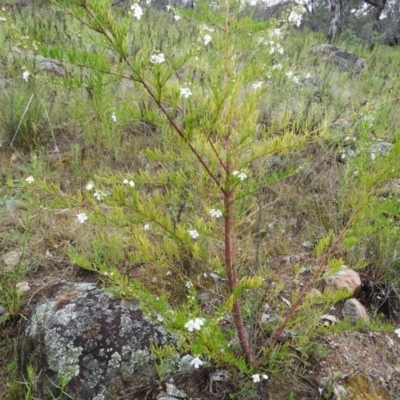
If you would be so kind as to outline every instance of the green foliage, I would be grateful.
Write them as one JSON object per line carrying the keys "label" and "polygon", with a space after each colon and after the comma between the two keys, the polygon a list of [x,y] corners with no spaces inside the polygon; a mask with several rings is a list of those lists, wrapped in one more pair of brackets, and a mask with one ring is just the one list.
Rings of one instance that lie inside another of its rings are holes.
{"label": "green foliage", "polygon": [[[28,229],[27,229],[24,246],[21,252],[14,252],[12,258],[6,267],[0,266],[0,305],[4,307],[8,311],[4,315],[0,316],[0,326],[9,320],[15,319],[20,315],[24,302],[24,294],[19,285],[22,279],[26,273],[27,269],[23,260],[26,248],[28,235]],[[3,258],[5,255],[3,252]]]}
{"label": "green foliage", "polygon": [[325,237],[321,238],[315,247],[315,254],[318,256],[320,256],[325,252],[332,241],[333,237],[333,233],[334,232],[330,231],[329,232]]}
{"label": "green foliage", "polygon": [[[155,44],[161,32],[159,26],[137,53],[129,53],[127,45],[130,36],[128,19],[110,11],[110,3],[98,1],[76,6],[73,2],[64,5],[66,12],[100,35],[90,38],[96,41],[95,48],[102,49],[99,56],[76,52],[68,55],[69,61],[95,71],[87,80],[87,85],[93,88],[92,97],[95,102],[98,89],[107,84],[108,77],[117,74],[119,69],[103,56],[106,43],[119,55],[137,89],[152,101],[161,114],[155,123],[165,132],[162,152],[155,150],[145,152],[148,157],[162,163],[162,167],[156,173],[140,170],[135,175],[135,183],[121,176],[103,176],[96,184],[96,191],[102,194],[109,210],[107,214],[101,212],[96,200],[85,195],[85,200],[95,211],[91,220],[99,225],[111,224],[116,227],[115,234],[111,231],[97,235],[86,258],[80,251],[71,250],[72,260],[85,268],[95,270],[108,277],[116,292],[125,295],[136,295],[148,311],[150,304],[155,304],[154,293],[150,293],[151,283],[130,285],[129,280],[115,269],[110,270],[110,265],[118,265],[126,259],[135,264],[156,265],[158,271],[172,269],[181,278],[207,290],[199,279],[202,274],[218,272],[228,276],[228,285],[220,295],[228,299],[219,305],[218,315],[235,310],[235,323],[244,358],[249,365],[252,361],[252,351],[248,346],[240,309],[240,298],[262,285],[262,279],[256,276],[239,276],[236,263],[245,264],[246,258],[241,259],[233,243],[237,240],[248,240],[235,234],[242,229],[242,212],[253,212],[249,207],[234,207],[234,203],[243,204],[257,189],[256,175],[249,178],[245,172],[253,169],[252,163],[270,154],[291,152],[293,148],[297,150],[307,142],[308,130],[301,135],[289,128],[276,136],[265,130],[255,136],[258,115],[257,104],[264,90],[246,87],[256,79],[261,79],[272,60],[271,54],[261,43],[275,21],[253,23],[250,17],[238,17],[239,8],[236,1],[221,9],[221,13],[215,13],[206,1],[199,9],[184,11],[184,15],[194,21],[200,32],[197,45],[189,44],[185,52],[175,43],[171,43],[165,61],[150,63],[164,47]],[[212,329],[213,335],[188,335],[187,340],[195,354],[209,354],[217,363],[237,365],[242,371],[250,372],[241,359],[222,343],[232,334],[222,331],[217,322]],[[182,310],[176,309],[166,322],[173,326],[184,326],[181,316],[194,311],[203,313],[192,294],[187,303],[178,297]],[[184,82],[172,77],[177,73],[194,77],[198,69],[198,63],[193,63],[193,58],[201,58],[203,78],[200,83],[192,82],[193,90],[179,88]],[[223,214],[226,222],[224,226],[206,216],[216,208]],[[212,33],[212,44],[203,43],[206,31]],[[162,291],[168,293],[167,282],[156,282]],[[187,101],[182,90],[190,90]],[[185,266],[186,262],[191,264],[189,271]],[[98,117],[105,112],[99,109]],[[220,19],[225,12],[227,19]],[[204,28],[205,21],[211,28]],[[146,25],[135,23],[145,29]],[[125,180],[133,184],[124,185]],[[149,233],[142,230],[145,225]],[[122,228],[124,235],[118,233]]]}
{"label": "green foliage", "polygon": [[399,210],[397,187],[397,182],[400,171],[397,160],[399,149],[398,142],[394,144],[388,153],[378,151],[373,142],[369,140],[364,144],[359,155],[352,160],[350,165],[351,171],[358,171],[357,175],[351,178],[353,188],[355,189],[353,193],[357,193],[358,201],[353,195],[347,200],[360,203],[360,197],[367,206],[363,206],[353,226],[346,235],[344,244],[349,250],[352,262],[368,264],[373,263],[373,273],[376,279],[381,280],[397,281],[400,270],[395,242],[398,235],[398,225],[396,221]]}
{"label": "green foliage", "polygon": [[[397,230],[398,192],[386,190],[386,183],[396,183],[398,175],[398,119],[393,93],[399,92],[399,81],[387,78],[400,64],[399,56],[387,48],[375,48],[373,54],[355,46],[356,54],[366,57],[369,66],[357,79],[310,54],[307,47],[321,40],[316,35],[295,33],[282,24],[286,38],[273,38],[286,48],[283,56],[264,43],[280,21],[255,21],[241,14],[236,1],[230,9],[213,10],[207,1],[194,10],[178,10],[182,19],[176,22],[171,14],[146,9],[140,20],[105,1],[92,0],[84,7],[76,1],[61,2],[60,24],[27,15],[23,24],[15,15],[8,26],[13,42],[40,52],[43,56],[58,59],[68,66],[68,75],[51,78],[38,73],[34,61],[14,54],[13,62],[4,57],[7,70],[16,71],[17,82],[0,101],[6,111],[0,119],[3,143],[10,143],[15,134],[14,149],[30,151],[21,170],[36,178],[31,186],[20,176],[7,179],[10,191],[21,191],[25,206],[36,212],[41,202],[40,217],[35,222],[49,244],[60,243],[52,237],[56,217],[64,232],[56,234],[67,244],[70,260],[79,267],[97,273],[107,289],[121,298],[137,297],[145,314],[177,335],[181,346],[153,349],[160,380],[168,376],[167,357],[188,352],[219,366],[235,368],[248,376],[257,371],[238,338],[242,318],[261,371],[276,372],[291,368],[300,359],[305,365],[319,350],[317,336],[331,330],[351,329],[350,323],[325,327],[319,318],[348,293],[326,291],[319,297],[308,292],[295,310],[292,306],[299,298],[304,279],[303,261],[278,271],[268,263],[273,256],[290,255],[306,240],[316,243],[314,255],[322,261],[354,210],[359,214],[335,249],[341,252],[325,262],[332,274],[344,264],[359,268],[372,263],[377,278],[398,280]],[[18,314],[23,300],[12,288],[25,272],[23,268],[18,276],[2,279],[7,308]],[[394,143],[389,153],[372,158],[370,149],[378,139]],[[270,347],[270,339],[283,322],[287,342]],[[45,150],[69,142],[70,151],[50,159]],[[186,322],[204,317],[204,324],[200,330],[187,331]],[[21,66],[33,71],[28,82],[21,81]],[[272,319],[261,322],[266,306],[275,311]],[[165,63],[151,63],[152,55],[165,54]],[[83,211],[89,219],[81,225],[74,217]],[[180,93],[185,87],[193,94],[186,98]],[[212,217],[211,211],[221,210],[222,217]],[[213,38],[208,45],[203,44],[205,34]],[[318,287],[321,275],[317,275],[313,285]],[[355,38],[343,36],[344,44]],[[236,305],[241,309],[241,317],[237,318]],[[293,311],[286,323],[283,318]],[[95,187],[84,187],[90,181]]]}
{"label": "green foliage", "polygon": [[[22,376],[22,381],[15,382],[21,387],[22,395],[24,400],[41,400],[34,395],[37,378],[37,372],[34,366],[28,365],[27,369],[26,374]],[[66,384],[69,382],[61,375],[59,384],[51,383],[54,387],[57,395],[51,393],[51,398],[55,400],[68,399],[73,399],[65,390]]]}

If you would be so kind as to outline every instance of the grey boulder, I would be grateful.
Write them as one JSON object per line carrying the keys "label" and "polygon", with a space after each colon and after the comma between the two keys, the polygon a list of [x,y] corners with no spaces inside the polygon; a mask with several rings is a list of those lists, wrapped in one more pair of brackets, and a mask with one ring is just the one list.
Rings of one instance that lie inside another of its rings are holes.
{"label": "grey boulder", "polygon": [[[124,398],[155,382],[158,378],[150,348],[151,344],[164,345],[177,343],[176,338],[160,326],[153,323],[140,311],[138,301],[118,299],[95,284],[87,283],[60,283],[49,289],[45,297],[37,304],[28,321],[20,345],[20,371],[26,373],[28,366],[33,366],[35,370],[34,395],[44,400],[60,396],[60,387],[64,381],[64,392],[75,399],[89,399],[98,400],[116,398]],[[169,361],[171,373],[175,372],[181,360],[177,356]]]}

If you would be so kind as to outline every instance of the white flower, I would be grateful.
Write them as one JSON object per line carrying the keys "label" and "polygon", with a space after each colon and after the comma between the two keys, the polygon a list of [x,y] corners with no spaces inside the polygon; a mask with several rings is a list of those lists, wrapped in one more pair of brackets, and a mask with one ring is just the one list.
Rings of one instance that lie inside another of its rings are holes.
{"label": "white flower", "polygon": [[[261,380],[260,375],[258,374],[254,374],[256,375],[252,375],[253,382],[256,383],[260,382]],[[269,379],[268,375],[264,375],[266,374],[262,375],[262,378],[266,380]]]}
{"label": "white flower", "polygon": [[190,236],[194,239],[196,239],[200,236],[199,235],[198,231],[194,229],[195,230],[190,230],[188,231]]}
{"label": "white flower", "polygon": [[194,366],[194,368],[198,369],[199,367],[203,365],[203,361],[202,361],[197,357],[195,357],[195,359],[194,357],[190,363],[190,365]]}
{"label": "white flower", "polygon": [[400,328],[399,328],[395,330],[396,335],[400,338]]}
{"label": "white flower", "polygon": [[160,315],[157,315],[157,319],[159,322],[163,322],[164,318]]}
{"label": "white flower", "polygon": [[135,185],[134,181],[130,180],[129,182],[126,178],[125,180],[124,178],[123,183],[124,184],[128,185],[128,184],[130,185],[128,186],[135,187]]}
{"label": "white flower", "polygon": [[165,62],[165,57],[163,53],[159,53],[158,55],[152,55],[150,59],[150,62],[154,64],[157,64]]}
{"label": "white flower", "polygon": [[260,81],[253,83],[252,86],[253,89],[256,90],[260,88],[264,85],[264,81]]}
{"label": "white flower", "polygon": [[269,36],[270,38],[274,37],[278,37],[278,38],[282,36],[282,32],[281,29],[277,28],[273,29],[272,28],[269,32]]}
{"label": "white flower", "polygon": [[166,9],[168,13],[171,9],[171,6],[169,5],[168,6],[167,4]]}
{"label": "white flower", "polygon": [[131,10],[133,10],[135,18],[139,20],[143,14],[143,10],[142,9],[139,5],[139,4],[136,3],[131,6]]}
{"label": "white flower", "polygon": [[84,223],[88,218],[85,213],[80,213],[78,214],[77,215],[77,222],[82,223]]}
{"label": "white flower", "polygon": [[270,69],[275,70],[280,70],[282,69],[282,65],[281,64],[277,64],[271,67],[273,68]]}
{"label": "white flower", "polygon": [[192,97],[192,93],[190,89],[188,88],[180,88],[180,96],[186,98],[190,97],[191,95]]}
{"label": "white flower", "polygon": [[179,21],[181,18],[182,17],[178,15],[174,15],[174,19],[175,21]]}
{"label": "white flower", "polygon": [[149,231],[151,228],[150,229],[150,225],[151,224],[147,223],[143,226],[143,228],[145,231]]}
{"label": "white flower", "polygon": [[298,85],[299,81],[298,77],[293,77],[293,81],[296,85],[297,83]]}
{"label": "white flower", "polygon": [[209,212],[210,216],[212,217],[219,218],[223,215],[221,210],[217,209],[211,209]]}
{"label": "white flower", "polygon": [[244,172],[240,172],[236,170],[231,173],[235,176],[236,176],[242,181],[246,179],[247,177],[247,176]]}
{"label": "white flower", "polygon": [[117,122],[117,117],[115,113],[113,112],[111,116],[111,118],[113,122]]}
{"label": "white flower", "polygon": [[286,71],[286,75],[289,79],[290,78],[293,76],[293,72],[292,71],[288,71],[287,73]]}
{"label": "white flower", "polygon": [[30,75],[30,72],[26,70],[22,73],[22,79],[26,81],[27,83]]}
{"label": "white flower", "polygon": [[91,191],[94,187],[93,183],[92,182],[88,182],[86,186],[86,190],[89,191]]}
{"label": "white flower", "polygon": [[374,119],[374,117],[370,115],[365,115],[367,116],[363,116],[362,120],[364,123],[365,121],[368,126],[370,129],[373,125]]}
{"label": "white flower", "polygon": [[194,287],[194,285],[191,281],[187,281],[185,285],[189,290],[191,288]]}
{"label": "white flower", "polygon": [[189,234],[192,239],[196,239],[200,236],[199,232],[195,229],[189,229]]}
{"label": "white flower", "polygon": [[6,18],[2,17],[0,17],[0,22],[5,22],[8,20]]}
{"label": "white flower", "polygon": [[204,44],[207,45],[211,42],[212,38],[210,35],[206,34],[203,38]]}
{"label": "white flower", "polygon": [[290,14],[288,18],[288,21],[293,24],[297,26],[298,27],[301,25],[302,15],[301,13],[296,12],[296,10],[293,10]]}
{"label": "white flower", "polygon": [[196,330],[200,330],[202,325],[203,325],[205,320],[202,318],[196,318],[188,321],[184,326],[184,327],[188,329],[189,332],[193,332],[194,328]]}
{"label": "white flower", "polygon": [[26,179],[26,182],[30,184],[34,182],[34,178],[32,176],[28,176]]}
{"label": "white flower", "polygon": [[95,190],[94,196],[96,199],[100,201],[103,197],[106,197],[106,193],[102,192],[104,191],[98,190],[96,192]]}

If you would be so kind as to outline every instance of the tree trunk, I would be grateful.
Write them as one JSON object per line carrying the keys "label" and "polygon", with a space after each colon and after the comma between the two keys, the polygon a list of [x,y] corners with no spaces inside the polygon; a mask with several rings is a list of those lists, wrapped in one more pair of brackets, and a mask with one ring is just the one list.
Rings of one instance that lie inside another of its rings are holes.
{"label": "tree trunk", "polygon": [[386,6],[387,0],[374,1],[372,0],[364,0],[364,2],[375,7],[376,10],[374,14],[375,20],[374,28],[376,32],[383,33],[383,27],[380,18],[384,9]]}
{"label": "tree trunk", "polygon": [[330,26],[328,34],[328,39],[332,42],[336,40],[339,36],[341,34],[343,18],[343,0],[331,0],[331,17]]}

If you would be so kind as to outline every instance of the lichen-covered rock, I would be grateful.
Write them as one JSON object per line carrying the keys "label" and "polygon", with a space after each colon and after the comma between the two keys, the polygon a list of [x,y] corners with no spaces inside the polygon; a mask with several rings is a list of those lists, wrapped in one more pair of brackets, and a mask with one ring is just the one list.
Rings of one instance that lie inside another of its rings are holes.
{"label": "lichen-covered rock", "polygon": [[60,76],[64,76],[65,74],[65,70],[59,62],[43,61],[42,61],[39,68],[40,70],[41,71],[49,73],[53,73]]}
{"label": "lichen-covered rock", "polygon": [[322,55],[322,59],[339,66],[346,70],[350,70],[357,73],[366,67],[366,63],[364,59],[344,49],[335,46],[330,44],[311,45],[310,52],[313,53],[318,53]]}
{"label": "lichen-covered rock", "polygon": [[[66,383],[65,392],[75,399],[91,399],[96,400],[123,397],[153,383],[158,378],[150,351],[150,344],[163,345],[176,342],[176,338],[164,329],[147,319],[139,309],[139,302],[132,300],[123,300],[116,298],[94,284],[88,283],[64,283],[53,286],[38,304],[30,316],[20,343],[20,367],[23,373],[30,364],[36,368],[35,395],[44,400],[58,396],[58,387],[63,378]],[[168,363],[171,367],[171,373],[176,372],[180,360],[177,355]]]}

